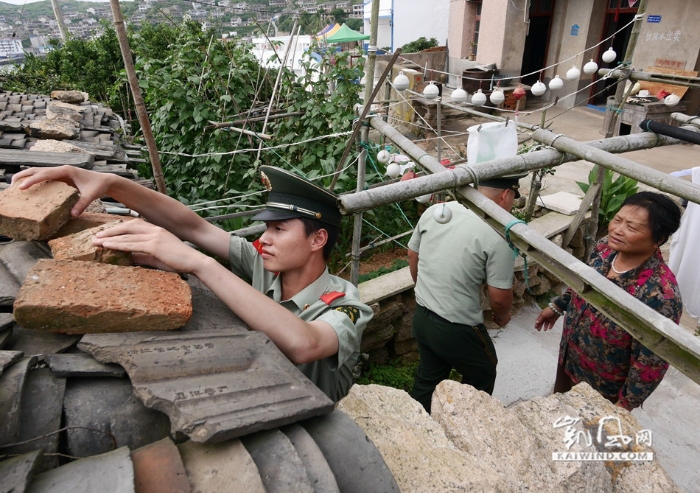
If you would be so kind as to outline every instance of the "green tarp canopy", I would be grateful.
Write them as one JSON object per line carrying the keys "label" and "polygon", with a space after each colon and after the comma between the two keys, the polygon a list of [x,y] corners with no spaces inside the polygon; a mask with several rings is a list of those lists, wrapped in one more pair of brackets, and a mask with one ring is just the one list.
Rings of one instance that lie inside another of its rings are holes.
{"label": "green tarp canopy", "polygon": [[354,30],[350,28],[344,23],[337,32],[336,32],[325,40],[329,43],[341,43],[357,41],[366,40],[370,39],[370,35],[365,35]]}

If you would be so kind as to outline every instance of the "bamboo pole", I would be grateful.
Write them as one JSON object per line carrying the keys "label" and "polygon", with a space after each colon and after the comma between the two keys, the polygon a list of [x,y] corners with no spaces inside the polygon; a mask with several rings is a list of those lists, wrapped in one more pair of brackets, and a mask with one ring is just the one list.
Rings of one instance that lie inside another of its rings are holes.
{"label": "bamboo pole", "polygon": [[369,112],[372,102],[375,98],[380,88],[395,62],[401,53],[401,49],[399,47],[390,60],[385,70],[380,77],[378,83],[369,99],[370,100],[365,100],[363,109],[358,120],[355,124],[352,134],[337,166],[329,190],[333,191],[337,181],[340,172],[356,138],[363,121]]}
{"label": "bamboo pole", "polygon": [[[642,25],[643,14],[646,12],[647,0],[641,0],[637,12],[629,41],[627,47],[624,59],[622,72],[625,79],[628,78],[631,71],[630,67],[641,27]],[[607,125],[604,131],[605,138],[613,137],[619,115],[632,88],[632,85],[625,95],[625,84],[619,81],[617,85],[612,108],[608,108],[610,116],[607,121]],[[591,224],[592,234],[596,237],[599,223],[599,213],[603,189],[604,178],[605,170],[599,165],[594,181],[591,185],[596,186],[597,192],[593,199],[591,210]],[[590,255],[593,244],[589,243],[586,246],[586,256]]]}
{"label": "bamboo pole", "polygon": [[441,105],[441,97],[439,97],[436,102],[437,132],[437,161],[439,162],[441,161],[442,141],[441,121],[442,117]]}
{"label": "bamboo pole", "polygon": [[156,184],[157,190],[166,195],[167,191],[155,140],[151,129],[150,122],[146,108],[138,82],[128,41],[122,13],[120,7],[119,0],[110,0],[110,4],[114,19],[115,28],[129,83],[137,112],[138,119],[147,145]]}
{"label": "bamboo pole", "polygon": [[[362,120],[366,115],[386,76],[387,70],[384,71],[376,88],[374,86],[374,78],[376,59],[378,28],[379,2],[375,1],[372,6],[371,15],[371,29],[368,50],[368,60],[365,69],[365,78],[364,109],[356,128],[362,127],[360,141],[364,143],[368,142],[369,128],[362,124]],[[362,234],[362,211],[354,214],[353,237],[351,249],[351,281],[356,287],[359,283],[359,272],[361,251],[360,246]],[[358,164],[356,192],[364,189],[365,185],[367,149],[363,148],[360,154]],[[334,175],[331,187],[332,191],[338,178],[344,159],[340,160],[338,169]],[[347,145],[344,155],[345,158],[351,145]]]}
{"label": "bamboo pole", "polygon": [[[565,162],[580,160],[575,154],[564,154],[555,149],[547,149],[518,155],[511,158],[498,159],[473,165],[466,164],[457,166],[453,169],[447,169],[440,165],[435,159],[404,136],[397,130],[377,116],[369,119],[370,125],[391,141],[423,168],[432,171],[437,163],[440,169],[445,169],[446,173],[438,173],[406,181],[391,184],[377,188],[340,196],[339,205],[344,215],[390,203],[411,199],[424,194],[435,193],[502,175],[522,171],[531,171],[539,168],[556,166]],[[592,149],[598,149],[612,153],[622,153],[665,145],[678,144],[678,140],[649,133],[635,134],[588,142],[587,146]],[[677,181],[687,186],[693,184],[665,175],[663,180],[666,184]],[[630,176],[639,175],[636,170],[644,167],[634,162],[634,169],[630,169]],[[546,135],[555,135],[545,130],[538,130]],[[558,144],[563,137],[559,137],[553,144]]]}
{"label": "bamboo pole", "polygon": [[[542,267],[557,276],[585,299],[650,349],[673,365],[697,383],[700,383],[700,341],[671,321],[627,293],[593,269],[558,247],[538,232],[522,223],[516,223],[510,230],[510,238],[520,251],[534,259]],[[340,197],[341,209],[348,210],[347,205],[357,202],[356,197],[376,195],[374,204],[396,202],[396,195],[387,197],[382,194],[388,189],[404,189],[414,196],[427,193],[415,186],[413,182],[441,181],[443,188],[429,190],[456,188],[457,198],[477,213],[503,236],[505,232],[504,226],[512,224],[516,219],[472,187],[464,186],[476,177],[482,177],[482,169],[501,161],[491,176],[500,175],[519,168],[524,169],[521,161],[534,154],[540,154],[537,160],[540,167],[546,152],[560,154],[553,150],[540,151],[502,160],[480,163],[469,170],[463,165],[451,170],[444,167],[407,139],[401,143],[394,141],[407,154],[418,160],[424,168],[434,173],[433,175]],[[593,145],[618,149],[632,141],[652,143],[655,137],[650,140],[641,133],[642,139],[628,136],[594,142]],[[373,127],[392,140],[390,127],[379,118],[369,120]]]}
{"label": "bamboo pole", "polygon": [[532,136],[533,140],[544,143],[561,151],[566,152],[599,165],[601,169],[609,169],[651,186],[661,191],[673,194],[696,203],[700,203],[700,185],[673,177],[666,173],[639,164],[622,156],[616,156],[587,144],[580,143],[570,138],[555,134],[550,131],[541,129],[534,132]]}
{"label": "bamboo pole", "polygon": [[[700,77],[694,77],[666,74],[661,74],[639,71],[631,71],[628,78],[634,81],[644,81],[664,83],[674,85],[695,88],[700,87]],[[615,69],[599,69],[599,75],[605,75],[612,72],[618,77],[622,78],[625,75]]]}
{"label": "bamboo pole", "polygon": [[[290,39],[286,46],[284,60],[281,62],[279,70],[277,74],[271,97],[263,124],[262,133],[265,133],[268,121],[277,93],[282,74],[284,70],[294,36],[294,32],[297,26],[297,20],[295,19],[291,32]],[[262,150],[263,142],[260,141],[256,159],[258,162]]]}
{"label": "bamboo pole", "polygon": [[[266,117],[253,117],[251,118],[235,120],[228,122],[216,122],[210,121],[210,125],[206,126],[205,129],[208,130],[228,127],[238,125],[257,122],[264,121]],[[295,112],[290,112],[273,114],[266,118],[269,120],[284,118],[294,116],[300,116],[306,113],[304,112],[299,111]]]}
{"label": "bamboo pole", "polygon": [[51,3],[57,23],[58,24],[62,40],[64,41],[64,44],[68,39],[69,35],[65,23],[62,10],[61,9],[58,0],[51,0]]}

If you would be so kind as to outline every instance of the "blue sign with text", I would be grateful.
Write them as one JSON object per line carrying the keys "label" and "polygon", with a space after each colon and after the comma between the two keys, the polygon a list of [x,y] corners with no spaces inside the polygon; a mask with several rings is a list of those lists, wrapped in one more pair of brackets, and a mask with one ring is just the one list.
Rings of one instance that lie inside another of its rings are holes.
{"label": "blue sign with text", "polygon": [[578,36],[580,27],[579,26],[578,24],[574,24],[571,28],[571,36]]}
{"label": "blue sign with text", "polygon": [[650,23],[660,23],[662,18],[662,16],[660,15],[648,15],[647,18],[647,22]]}

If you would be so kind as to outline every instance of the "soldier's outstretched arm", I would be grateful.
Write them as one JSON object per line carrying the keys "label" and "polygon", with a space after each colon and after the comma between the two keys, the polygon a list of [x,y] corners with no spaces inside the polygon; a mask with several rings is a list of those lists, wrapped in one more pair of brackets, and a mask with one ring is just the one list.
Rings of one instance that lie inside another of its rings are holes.
{"label": "soldier's outstretched arm", "polygon": [[142,186],[125,178],[107,173],[99,173],[71,166],[48,168],[30,168],[13,176],[13,183],[23,180],[19,185],[20,189],[26,189],[37,183],[47,180],[60,181],[77,188],[81,196],[71,212],[74,217],[79,216],[92,201],[103,196],[109,196],[142,215],[150,222],[169,231],[182,240],[188,241],[221,258],[228,258],[229,234],[204,220],[184,205],[168,196]]}

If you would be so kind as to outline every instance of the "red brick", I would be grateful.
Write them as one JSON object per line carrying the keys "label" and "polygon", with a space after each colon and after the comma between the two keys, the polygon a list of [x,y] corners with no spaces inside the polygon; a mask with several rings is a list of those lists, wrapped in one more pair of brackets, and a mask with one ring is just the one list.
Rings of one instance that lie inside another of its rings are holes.
{"label": "red brick", "polygon": [[54,260],[69,260],[92,261],[115,265],[120,265],[124,266],[133,265],[132,253],[106,249],[93,244],[94,236],[99,232],[123,222],[121,219],[115,219],[112,215],[112,221],[72,234],[48,241]]}
{"label": "red brick", "polygon": [[177,274],[173,273],[136,267],[115,266],[101,263],[64,260],[42,259],[37,262],[27,275],[14,303],[14,316],[17,323],[25,328],[73,334],[90,333],[171,330],[184,326],[192,315],[191,289]]}
{"label": "red brick", "polygon": [[0,194],[0,234],[20,240],[43,240],[49,238],[71,218],[70,211],[73,206],[79,199],[79,195],[76,189],[61,182],[54,181],[50,182],[46,181],[36,184],[26,191],[19,190],[16,183]]}
{"label": "red brick", "polygon": [[117,219],[126,220],[136,219],[131,216],[121,216],[100,212],[85,212],[76,218],[72,218],[53,235],[51,239],[69,235],[104,224],[111,222]]}

